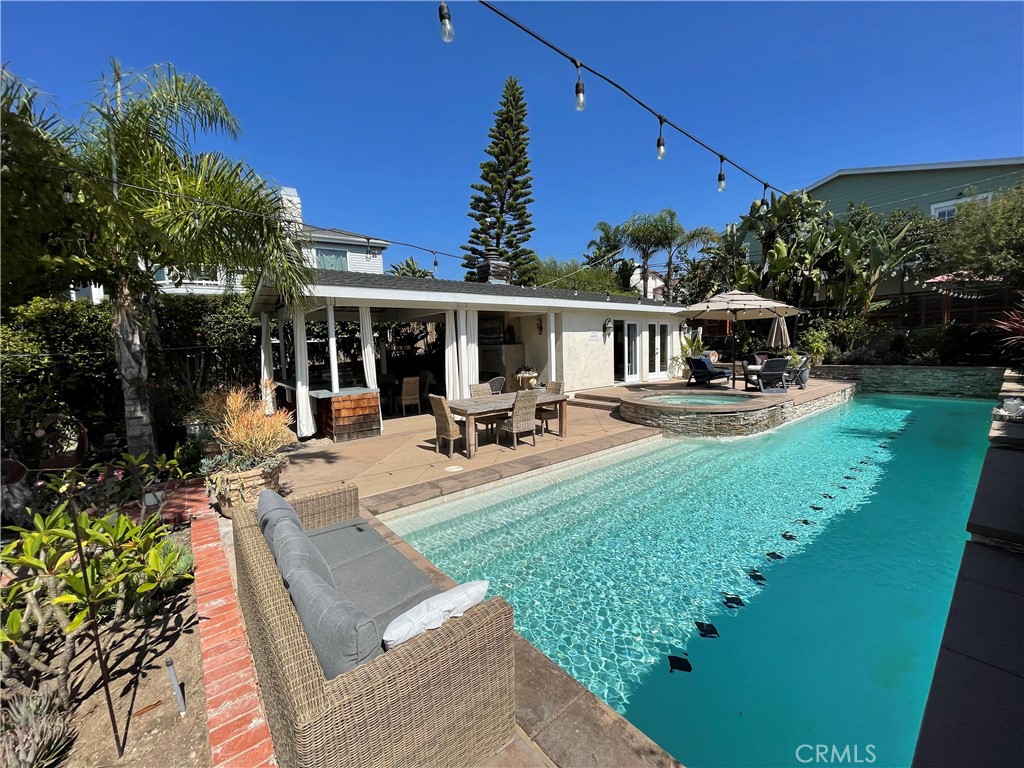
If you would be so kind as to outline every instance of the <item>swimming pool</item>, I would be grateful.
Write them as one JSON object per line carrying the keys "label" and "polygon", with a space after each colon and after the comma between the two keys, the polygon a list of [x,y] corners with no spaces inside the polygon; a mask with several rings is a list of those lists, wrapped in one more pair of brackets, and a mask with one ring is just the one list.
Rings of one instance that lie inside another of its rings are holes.
{"label": "swimming pool", "polygon": [[[518,631],[682,762],[690,766],[796,765],[795,750],[804,744],[871,747],[878,766],[910,763],[963,544],[964,527],[985,450],[991,402],[871,395],[764,434],[733,441],[667,440],[593,460],[583,472],[578,465],[393,520],[387,523],[456,580],[490,579],[492,591],[514,604]],[[669,655],[689,661],[692,672],[670,672]],[[714,623],[720,637],[700,637],[696,621]],[[727,608],[725,595],[736,595],[744,607]],[[751,568],[764,577],[762,584],[749,576]]]}
{"label": "swimming pool", "polygon": [[701,395],[679,394],[665,394],[644,397],[644,401],[672,405],[735,405],[749,402],[752,398],[746,395]]}

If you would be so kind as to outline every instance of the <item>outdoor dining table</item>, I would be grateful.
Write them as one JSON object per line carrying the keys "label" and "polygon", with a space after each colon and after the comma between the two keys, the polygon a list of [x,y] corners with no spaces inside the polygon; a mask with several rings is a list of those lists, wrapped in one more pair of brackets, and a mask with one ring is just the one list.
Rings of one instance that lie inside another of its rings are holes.
{"label": "outdoor dining table", "polygon": [[[482,416],[509,414],[514,406],[516,392],[473,398],[468,398],[448,401],[448,405],[453,415],[465,417],[466,421],[466,442],[467,458],[472,459],[476,449],[476,419]],[[540,390],[537,405],[558,404],[558,437],[567,437],[567,397],[563,394],[556,394]]]}

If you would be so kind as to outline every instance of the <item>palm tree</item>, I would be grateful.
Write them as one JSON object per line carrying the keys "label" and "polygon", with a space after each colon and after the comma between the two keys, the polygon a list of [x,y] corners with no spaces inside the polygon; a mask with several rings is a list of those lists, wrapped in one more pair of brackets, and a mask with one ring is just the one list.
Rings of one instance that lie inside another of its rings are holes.
{"label": "palm tree", "polygon": [[71,146],[80,175],[72,177],[83,191],[82,215],[94,219],[95,230],[84,258],[92,280],[105,285],[113,310],[112,332],[125,403],[126,432],[129,452],[156,454],[148,397],[147,341],[156,286],[152,274],[157,265],[180,274],[214,268],[233,274],[262,270],[264,279],[273,283],[286,302],[296,302],[312,277],[299,243],[302,223],[285,220],[279,190],[257,175],[253,169],[218,152],[196,152],[191,144],[199,135],[220,133],[235,138],[241,128],[217,91],[197,77],[180,74],[169,64],[140,73],[126,72],[113,60],[109,80],[105,75],[96,101],[90,104]]}
{"label": "palm tree", "polygon": [[675,258],[685,260],[688,254],[689,249],[698,245],[705,246],[717,242],[719,238],[717,232],[707,226],[698,226],[691,230],[687,230],[678,220],[676,212],[671,209],[666,209],[658,215],[664,217],[665,223],[671,234],[671,238],[666,248],[667,258],[667,264],[665,282],[665,302],[671,302],[673,298],[672,287],[673,272],[676,267],[672,264]]}
{"label": "palm tree", "polygon": [[612,225],[605,221],[599,221],[595,226],[595,231],[599,232],[599,236],[588,243],[587,248],[591,252],[584,257],[588,266],[598,265],[604,267],[614,268],[621,259],[620,255],[626,246],[623,225]]}
{"label": "palm tree", "polygon": [[648,293],[650,259],[656,252],[670,248],[674,237],[674,233],[669,212],[673,218],[675,214],[669,208],[655,214],[634,214],[626,223],[622,225],[626,246],[637,253],[641,260],[641,269],[642,295],[646,297]]}
{"label": "palm tree", "polygon": [[414,257],[409,257],[405,261],[394,264],[387,271],[387,273],[394,276],[422,278],[434,278],[433,272],[419,266]]}

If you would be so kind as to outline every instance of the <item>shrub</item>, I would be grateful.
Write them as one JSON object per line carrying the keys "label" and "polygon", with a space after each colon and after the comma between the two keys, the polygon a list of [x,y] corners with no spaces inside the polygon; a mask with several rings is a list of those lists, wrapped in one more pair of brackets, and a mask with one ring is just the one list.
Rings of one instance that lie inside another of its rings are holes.
{"label": "shrub", "polygon": [[51,695],[18,693],[3,703],[0,715],[0,763],[7,768],[55,768],[64,763],[77,736],[65,712],[61,711]]}
{"label": "shrub", "polygon": [[281,448],[296,441],[295,434],[289,429],[295,418],[290,412],[280,409],[267,416],[262,400],[256,398],[252,389],[239,388],[228,391],[224,405],[225,412],[222,424],[214,428],[213,432],[222,447],[222,454],[203,461],[203,472],[208,475],[221,471],[243,471],[260,466],[269,469],[284,461],[277,453]]}

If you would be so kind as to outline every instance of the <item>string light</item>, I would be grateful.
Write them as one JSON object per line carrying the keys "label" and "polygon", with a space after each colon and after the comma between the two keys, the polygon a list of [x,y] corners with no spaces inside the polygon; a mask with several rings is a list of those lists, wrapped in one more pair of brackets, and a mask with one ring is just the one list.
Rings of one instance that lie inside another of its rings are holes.
{"label": "string light", "polygon": [[585,107],[585,89],[581,73],[581,63],[577,60],[573,60],[577,70],[577,81],[575,87],[575,107],[577,111],[583,111]]}
{"label": "string light", "polygon": [[666,154],[665,143],[663,136],[663,127],[666,119],[660,115],[658,116],[659,124],[659,135],[657,141],[657,149],[656,156],[658,160],[663,160]]}
{"label": "string light", "polygon": [[724,168],[725,159],[724,155],[719,155],[720,163],[718,178],[717,192],[723,192],[726,188],[726,178]]}
{"label": "string light", "polygon": [[[487,0],[477,0],[481,5],[570,62],[577,66],[578,70],[585,70],[619,91],[644,110],[658,118],[660,124],[669,126],[707,151],[722,158],[741,173],[781,194],[786,194],[783,190],[769,184],[751,171],[739,164],[680,126],[674,123],[637,96],[627,88],[601,72],[581,63],[578,59],[514,18]],[[664,144],[663,131],[659,129],[659,160],[664,156]],[[581,76],[578,76],[578,83],[582,83]]]}
{"label": "string light", "polygon": [[74,194],[72,186],[70,182],[70,175],[69,173],[65,175],[65,181],[63,187],[63,195],[62,195],[64,203],[71,205],[74,201]]}
{"label": "string light", "polygon": [[767,182],[763,182],[763,192],[759,209],[759,213],[764,214],[768,211],[767,195],[769,186]]}
{"label": "string light", "polygon": [[440,32],[442,41],[446,43],[450,43],[454,41],[455,34],[450,12],[445,0],[441,0],[438,11],[441,32]]}
{"label": "string light", "polygon": [[199,212],[195,209],[192,214],[193,218],[193,224],[198,231],[202,226],[202,221]]}

